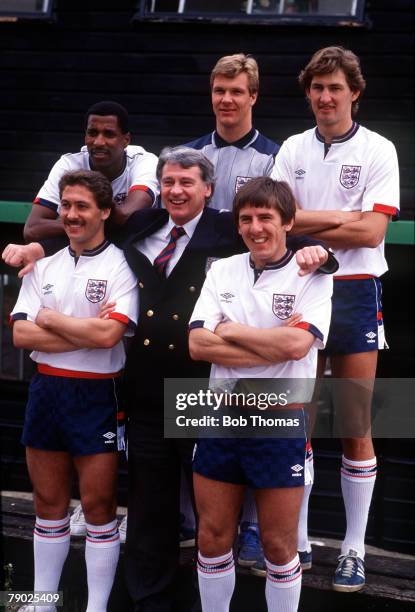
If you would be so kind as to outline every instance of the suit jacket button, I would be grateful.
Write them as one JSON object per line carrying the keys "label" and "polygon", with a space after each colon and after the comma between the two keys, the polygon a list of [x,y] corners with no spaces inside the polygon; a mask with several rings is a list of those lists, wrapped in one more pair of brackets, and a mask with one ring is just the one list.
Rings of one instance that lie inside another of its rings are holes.
{"label": "suit jacket button", "polygon": [[154,315],[154,311],[150,309],[149,309],[146,314],[147,314],[148,317],[152,317]]}
{"label": "suit jacket button", "polygon": [[150,340],[147,338],[146,338],[143,343],[144,345],[145,346],[151,345],[150,344]]}
{"label": "suit jacket button", "polygon": [[175,347],[174,344],[169,344],[168,348],[170,349],[168,350],[174,350]]}
{"label": "suit jacket button", "polygon": [[177,320],[175,321],[179,320],[179,315],[177,314],[173,314],[172,316],[173,320]]}
{"label": "suit jacket button", "polygon": [[195,293],[196,289],[194,286],[190,286],[189,289],[189,291],[193,293],[194,291]]}
{"label": "suit jacket button", "polygon": [[139,288],[143,289],[144,288],[144,284],[141,282],[137,283],[139,284]]}

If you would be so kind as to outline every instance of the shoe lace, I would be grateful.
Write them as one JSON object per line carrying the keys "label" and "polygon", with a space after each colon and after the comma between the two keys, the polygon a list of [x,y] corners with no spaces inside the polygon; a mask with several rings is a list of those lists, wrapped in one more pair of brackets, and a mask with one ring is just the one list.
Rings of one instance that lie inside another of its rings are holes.
{"label": "shoe lace", "polygon": [[341,565],[340,572],[341,570],[342,575],[348,578],[352,577],[357,570],[358,564],[358,560],[356,556],[347,555],[339,557]]}

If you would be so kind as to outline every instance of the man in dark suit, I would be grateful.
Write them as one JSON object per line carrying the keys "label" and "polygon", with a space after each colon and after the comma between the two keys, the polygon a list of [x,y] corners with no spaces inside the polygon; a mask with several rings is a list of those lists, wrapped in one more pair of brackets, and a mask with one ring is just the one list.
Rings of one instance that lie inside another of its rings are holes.
{"label": "man in dark suit", "polygon": [[[225,257],[235,253],[236,235],[231,217],[205,206],[213,192],[213,166],[200,152],[179,148],[162,153],[158,168],[164,208],[147,210],[132,216],[124,228],[129,237],[124,246],[125,257],[137,277],[140,290],[140,315],[135,336],[130,347],[126,372],[126,391],[129,420],[129,492],[127,537],[125,563],[127,585],[137,611],[184,612],[177,599],[178,589],[174,588],[179,558],[179,501],[181,464],[190,482],[193,444],[191,440],[164,439],[163,434],[163,378],[196,377],[209,377],[209,363],[192,361],[188,352],[187,325],[196,300],[203,284],[210,258]],[[185,233],[175,240],[171,257],[171,232],[175,227],[184,229]],[[160,266],[153,265],[159,253],[167,248],[168,261]]]}

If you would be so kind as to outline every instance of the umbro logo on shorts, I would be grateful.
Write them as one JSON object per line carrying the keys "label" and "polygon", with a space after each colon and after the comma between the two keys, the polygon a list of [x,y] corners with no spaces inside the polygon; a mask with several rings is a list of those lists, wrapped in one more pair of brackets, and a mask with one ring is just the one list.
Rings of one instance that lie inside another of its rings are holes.
{"label": "umbro logo on shorts", "polygon": [[364,335],[367,337],[367,343],[374,343],[376,338],[377,334],[372,331],[369,332]]}
{"label": "umbro logo on shorts", "polygon": [[293,466],[291,466],[291,470],[295,473],[292,473],[292,477],[300,477],[301,475],[301,471],[303,470],[303,466],[297,464]]}
{"label": "umbro logo on shorts", "polygon": [[116,436],[116,434],[112,432],[108,432],[102,435],[104,436],[102,437],[106,438],[105,444],[114,444],[114,439]]}

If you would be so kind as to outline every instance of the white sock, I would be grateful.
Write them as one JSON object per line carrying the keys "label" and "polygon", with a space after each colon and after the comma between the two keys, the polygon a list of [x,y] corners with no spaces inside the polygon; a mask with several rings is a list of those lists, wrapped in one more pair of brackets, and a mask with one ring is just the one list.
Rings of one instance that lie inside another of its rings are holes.
{"label": "white sock", "polygon": [[183,517],[183,526],[189,529],[195,529],[195,518],[194,511],[190,494],[188,481],[186,479],[183,468],[181,470],[180,499],[180,512]]}
{"label": "white sock", "polygon": [[[34,531],[34,568],[35,572],[34,587],[34,591],[58,591],[59,583],[63,566],[69,551],[70,545],[70,537],[69,514],[65,518],[57,520],[47,520],[36,517],[36,521]],[[43,612],[55,612],[56,606],[42,606]]]}
{"label": "white sock", "polygon": [[88,604],[86,612],[106,612],[107,608],[107,604],[111,591],[114,579],[119,556],[120,546],[120,542],[116,518],[108,524],[96,526],[86,523],[87,531],[85,553],[87,571],[88,593]]}
{"label": "white sock", "polygon": [[305,484],[302,502],[300,510],[298,530],[298,539],[297,550],[311,552],[311,547],[308,536],[308,513],[309,499],[314,481],[314,470],[313,453],[311,445],[307,443],[305,468],[306,477],[308,475],[309,484]]}
{"label": "white sock", "polygon": [[255,498],[253,489],[247,488],[245,492],[244,500],[242,510],[241,523],[245,522],[258,524],[258,521]]}
{"label": "white sock", "polygon": [[233,554],[232,549],[224,555],[213,558],[204,557],[199,551],[197,565],[199,588],[202,606],[202,612],[228,612],[235,585],[235,572]]}
{"label": "white sock", "polygon": [[284,565],[275,565],[265,559],[267,570],[265,591],[267,604],[268,612],[297,612],[301,590],[301,567],[298,554],[288,563]]}
{"label": "white sock", "polygon": [[350,549],[355,551],[361,559],[364,559],[365,551],[364,542],[369,510],[375,482],[377,468],[376,457],[362,461],[353,461],[342,455],[341,478],[341,485],[346,515],[347,530],[341,549],[341,554],[347,554]]}

